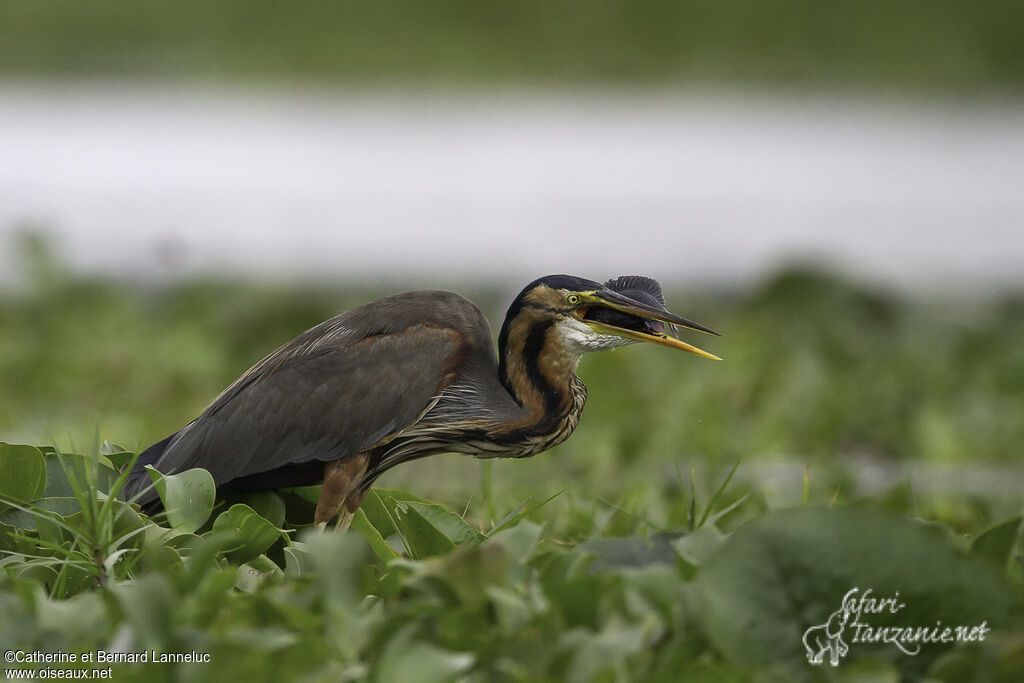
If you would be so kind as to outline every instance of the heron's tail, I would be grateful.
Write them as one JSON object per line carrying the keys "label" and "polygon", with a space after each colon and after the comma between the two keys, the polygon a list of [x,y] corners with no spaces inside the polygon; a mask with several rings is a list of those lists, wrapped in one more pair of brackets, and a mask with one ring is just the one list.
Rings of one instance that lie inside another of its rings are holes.
{"label": "heron's tail", "polygon": [[138,456],[128,476],[122,496],[126,500],[135,500],[141,507],[144,513],[151,515],[162,510],[164,505],[153,487],[148,488],[151,482],[145,466],[156,464],[176,434],[175,433],[149,447]]}

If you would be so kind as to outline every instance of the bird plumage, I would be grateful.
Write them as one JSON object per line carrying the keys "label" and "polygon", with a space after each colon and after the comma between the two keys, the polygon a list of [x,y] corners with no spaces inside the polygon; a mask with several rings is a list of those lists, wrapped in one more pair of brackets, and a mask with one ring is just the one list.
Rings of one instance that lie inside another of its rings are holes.
{"label": "bird plumage", "polygon": [[[577,424],[586,399],[586,388],[574,372],[583,352],[632,342],[616,334],[596,332],[585,318],[581,295],[608,289],[599,283],[569,276],[550,276],[531,283],[512,302],[500,332],[497,354],[486,318],[472,302],[452,292],[418,291],[387,297],[347,311],[303,333],[254,365],[185,427],[143,452],[130,474],[125,493],[151,511],[160,505],[144,468],[147,464],[166,474],[201,466],[210,472],[218,486],[250,491],[325,482],[316,520],[323,525],[344,504],[351,515],[375,479],[398,463],[440,452],[461,452],[483,457],[526,457],[566,440]],[[630,314],[616,310],[617,324]],[[638,286],[632,279],[623,288]]]}

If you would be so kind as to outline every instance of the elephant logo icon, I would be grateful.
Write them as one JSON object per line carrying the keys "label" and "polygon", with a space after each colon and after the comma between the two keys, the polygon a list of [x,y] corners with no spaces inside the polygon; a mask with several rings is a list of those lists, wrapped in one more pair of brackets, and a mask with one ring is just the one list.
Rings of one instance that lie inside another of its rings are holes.
{"label": "elephant logo icon", "polygon": [[842,635],[847,623],[850,613],[844,606],[832,613],[824,624],[815,625],[805,631],[803,637],[803,643],[807,651],[808,661],[813,665],[821,665],[827,652],[831,666],[838,666],[840,657],[845,656],[849,649],[847,643],[843,640]]}

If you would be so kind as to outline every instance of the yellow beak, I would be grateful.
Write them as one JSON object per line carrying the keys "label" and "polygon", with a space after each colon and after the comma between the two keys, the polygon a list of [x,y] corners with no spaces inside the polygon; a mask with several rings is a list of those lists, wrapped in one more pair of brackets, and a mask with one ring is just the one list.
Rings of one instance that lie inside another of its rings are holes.
{"label": "yellow beak", "polygon": [[[714,330],[666,311],[638,302],[609,289],[580,294],[586,304],[596,305],[648,320],[652,320],[699,331],[718,336]],[[655,332],[651,333],[626,328],[595,320],[583,319],[586,323],[598,332],[617,336],[636,341],[654,343],[689,352],[713,360],[723,359],[666,333]]]}

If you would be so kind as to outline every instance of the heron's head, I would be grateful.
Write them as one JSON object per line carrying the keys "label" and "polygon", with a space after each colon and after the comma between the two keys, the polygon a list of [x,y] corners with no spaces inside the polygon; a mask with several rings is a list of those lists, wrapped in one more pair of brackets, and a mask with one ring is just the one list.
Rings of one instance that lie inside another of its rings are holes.
{"label": "heron's head", "polygon": [[569,354],[578,358],[584,352],[602,350],[639,342],[648,342],[662,345],[718,360],[718,357],[679,339],[675,329],[681,327],[717,335],[713,330],[669,312],[665,307],[660,287],[655,280],[639,276],[620,277],[602,284],[582,278],[565,275],[554,275],[541,278],[528,285],[513,302],[506,317],[498,344],[505,350],[513,337],[519,337],[522,349],[509,349],[514,353],[529,353],[531,344],[537,350],[555,341]]}

